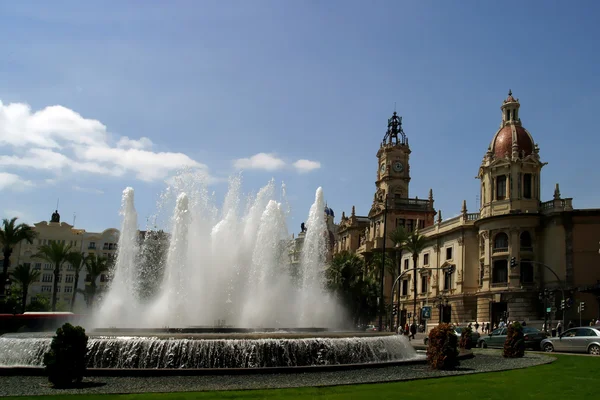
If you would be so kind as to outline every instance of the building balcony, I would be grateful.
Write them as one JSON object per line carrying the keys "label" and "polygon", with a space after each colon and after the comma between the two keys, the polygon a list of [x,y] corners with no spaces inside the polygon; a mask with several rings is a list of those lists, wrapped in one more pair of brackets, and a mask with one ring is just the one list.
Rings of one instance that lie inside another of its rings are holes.
{"label": "building balcony", "polygon": [[564,199],[556,199],[540,203],[540,211],[545,214],[546,213],[558,212],[567,211],[572,211],[573,209],[572,202],[572,198],[568,198]]}
{"label": "building balcony", "polygon": [[395,198],[391,203],[392,207],[397,209],[419,211],[426,211],[434,209],[429,201],[430,200],[417,199]]}
{"label": "building balcony", "polygon": [[492,251],[493,254],[504,253],[508,253],[508,247],[499,247],[497,248],[493,248]]}

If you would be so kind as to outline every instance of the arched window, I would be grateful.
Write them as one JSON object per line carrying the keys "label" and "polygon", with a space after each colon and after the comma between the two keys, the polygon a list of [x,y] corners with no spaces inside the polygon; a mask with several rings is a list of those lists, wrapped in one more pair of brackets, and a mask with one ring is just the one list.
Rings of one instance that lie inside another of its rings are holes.
{"label": "arched window", "polygon": [[527,231],[525,231],[521,233],[520,238],[520,246],[521,250],[532,250],[532,239],[530,233]]}
{"label": "arched window", "polygon": [[508,236],[505,232],[501,232],[497,234],[496,235],[494,239],[494,250],[497,251],[507,251],[508,249]]}

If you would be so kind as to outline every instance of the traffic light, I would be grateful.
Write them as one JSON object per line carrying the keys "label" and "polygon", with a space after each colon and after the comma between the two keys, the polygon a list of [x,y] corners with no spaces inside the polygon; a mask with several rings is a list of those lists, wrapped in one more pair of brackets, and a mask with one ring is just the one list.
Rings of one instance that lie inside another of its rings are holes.
{"label": "traffic light", "polygon": [[562,302],[561,303],[560,308],[561,310],[565,310],[566,306],[566,303],[564,299],[560,301]]}
{"label": "traffic light", "polygon": [[452,274],[455,270],[456,269],[455,265],[451,265],[446,268],[446,274]]}
{"label": "traffic light", "polygon": [[407,315],[407,318],[410,319],[412,318],[412,313],[409,312]]}
{"label": "traffic light", "polygon": [[580,313],[582,313],[585,309],[585,302],[580,302]]}
{"label": "traffic light", "polygon": [[394,316],[397,315],[397,305],[393,305],[393,314]]}
{"label": "traffic light", "polygon": [[517,266],[517,262],[515,257],[511,257],[510,262],[510,268],[515,268]]}

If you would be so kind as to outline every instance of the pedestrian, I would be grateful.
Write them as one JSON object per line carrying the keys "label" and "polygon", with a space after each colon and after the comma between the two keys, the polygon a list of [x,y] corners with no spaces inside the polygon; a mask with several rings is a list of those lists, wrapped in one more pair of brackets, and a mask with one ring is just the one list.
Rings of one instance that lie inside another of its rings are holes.
{"label": "pedestrian", "polygon": [[409,337],[409,341],[410,339],[409,333],[410,334],[409,330],[409,326],[408,323],[405,323],[404,330],[404,334],[405,336],[409,336]]}
{"label": "pedestrian", "polygon": [[475,325],[476,332],[478,332],[479,326],[480,326],[476,320],[474,327]]}
{"label": "pedestrian", "polygon": [[410,331],[411,335],[409,336],[409,340],[410,338],[415,339],[415,336],[417,332],[417,326],[416,322],[413,322],[410,328]]}
{"label": "pedestrian", "polygon": [[574,325],[573,321],[569,321],[568,328],[571,329],[575,326]]}
{"label": "pedestrian", "polygon": [[596,320],[596,321],[595,325],[598,326],[600,326],[600,319]]}
{"label": "pedestrian", "polygon": [[556,329],[556,333],[557,331],[558,336],[560,336],[562,332],[562,324],[560,320],[557,324]]}
{"label": "pedestrian", "polygon": [[522,325],[524,328],[527,324],[526,321],[523,321]]}
{"label": "pedestrian", "polygon": [[488,321],[486,324],[486,333],[489,333],[490,331],[490,324]]}

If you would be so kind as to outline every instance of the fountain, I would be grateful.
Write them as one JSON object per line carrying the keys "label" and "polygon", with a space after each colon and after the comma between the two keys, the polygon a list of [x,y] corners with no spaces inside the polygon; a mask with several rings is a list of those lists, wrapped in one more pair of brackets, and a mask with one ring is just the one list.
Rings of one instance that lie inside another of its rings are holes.
{"label": "fountain", "polygon": [[[412,360],[419,357],[404,337],[397,335],[336,332],[344,318],[344,314],[333,297],[326,292],[322,280],[328,241],[323,190],[318,188],[306,222],[308,226],[300,259],[300,279],[293,279],[288,260],[289,237],[285,221],[289,211],[284,187],[277,193],[275,182],[271,181],[243,204],[240,175],[230,178],[229,189],[220,212],[205,187],[189,174],[183,174],[162,194],[159,209],[163,210],[174,202],[173,212],[168,221],[170,235],[167,255],[160,262],[162,274],[143,270],[157,267],[142,260],[152,242],[147,239],[140,247],[133,188],[126,188],[123,193],[121,213],[123,219],[116,263],[111,286],[85,325],[90,336],[88,347],[89,368],[137,368],[168,369],[227,368],[261,368],[350,364]],[[49,346],[52,334],[6,334],[0,338],[0,366],[41,366],[43,353]],[[161,281],[156,292],[148,295],[141,278],[150,276]]]}

